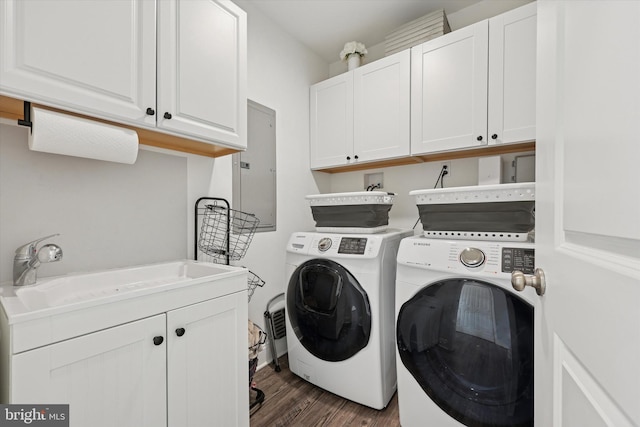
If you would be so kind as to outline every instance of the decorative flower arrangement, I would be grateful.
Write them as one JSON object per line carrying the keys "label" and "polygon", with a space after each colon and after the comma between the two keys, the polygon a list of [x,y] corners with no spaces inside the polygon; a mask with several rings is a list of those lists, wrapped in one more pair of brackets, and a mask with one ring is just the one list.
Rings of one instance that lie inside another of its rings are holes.
{"label": "decorative flower arrangement", "polygon": [[364,44],[360,42],[352,41],[345,44],[343,49],[340,53],[340,60],[346,60],[352,55],[358,54],[361,58],[368,53],[366,48]]}

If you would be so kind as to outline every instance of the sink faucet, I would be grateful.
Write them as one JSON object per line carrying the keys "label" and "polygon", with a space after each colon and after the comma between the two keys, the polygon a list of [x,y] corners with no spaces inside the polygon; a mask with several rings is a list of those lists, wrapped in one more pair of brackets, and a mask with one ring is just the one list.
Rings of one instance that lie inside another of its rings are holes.
{"label": "sink faucet", "polygon": [[41,263],[45,263],[59,261],[63,256],[62,250],[59,246],[52,244],[43,245],[38,251],[36,248],[37,244],[42,241],[60,235],[54,234],[30,242],[16,249],[13,267],[13,285],[18,286],[34,284],[37,278],[37,269]]}

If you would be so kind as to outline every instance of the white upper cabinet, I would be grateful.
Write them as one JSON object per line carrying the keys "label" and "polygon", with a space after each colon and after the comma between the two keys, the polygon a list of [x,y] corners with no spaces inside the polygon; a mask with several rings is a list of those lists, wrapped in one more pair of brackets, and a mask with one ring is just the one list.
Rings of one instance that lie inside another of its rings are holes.
{"label": "white upper cabinet", "polygon": [[354,146],[353,151],[358,161],[365,161],[387,159],[408,155],[410,142],[410,51],[406,51],[390,56],[354,70]]}
{"label": "white upper cabinet", "polygon": [[91,0],[42,1],[30,0],[3,0],[0,4],[0,20],[4,27],[0,34],[0,94],[36,102],[125,124],[148,128],[209,143],[219,143],[236,148],[246,148],[246,66],[247,22],[246,13],[229,0]]}
{"label": "white upper cabinet", "polygon": [[310,161],[312,169],[341,166],[362,162],[395,158],[409,155],[410,85],[410,52],[406,50],[337,76],[312,86],[310,90]]}
{"label": "white upper cabinet", "polygon": [[353,148],[353,72],[348,72],[311,86],[310,92],[310,164],[312,169],[339,165],[346,165],[351,159]]}
{"label": "white upper cabinet", "polygon": [[488,36],[488,21],[481,22],[447,34],[412,48],[412,68],[411,79],[412,89],[411,112],[411,153],[415,154],[475,147],[486,144]]}
{"label": "white upper cabinet", "polygon": [[536,22],[537,4],[535,2],[503,14],[489,20],[489,67],[488,128],[489,144],[495,144],[529,141],[535,140],[536,120],[535,114],[536,102]]}
{"label": "white upper cabinet", "polygon": [[245,12],[229,0],[163,0],[158,3],[159,12],[158,49],[158,127],[198,137],[222,142],[235,146],[246,147],[247,100],[246,89],[246,42],[247,24]]}
{"label": "white upper cabinet", "polygon": [[531,141],[535,139],[536,25],[536,3],[534,2],[498,16],[458,30],[412,48],[412,80],[411,153],[418,154],[478,147],[483,145]]}
{"label": "white upper cabinet", "polygon": [[82,1],[61,1],[5,0],[0,3],[0,18],[3,28],[0,32],[0,92],[20,98],[36,100],[73,111],[85,112],[128,122],[140,122],[155,126],[155,117],[146,114],[147,108],[155,108],[156,77],[156,17],[155,2],[143,0],[114,1],[106,0]]}

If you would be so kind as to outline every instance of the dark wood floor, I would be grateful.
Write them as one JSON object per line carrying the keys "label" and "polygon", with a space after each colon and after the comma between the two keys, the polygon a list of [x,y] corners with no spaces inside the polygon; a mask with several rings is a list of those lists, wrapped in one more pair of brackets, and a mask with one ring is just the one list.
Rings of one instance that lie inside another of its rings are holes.
{"label": "dark wood floor", "polygon": [[[288,367],[288,360],[286,355],[279,359],[281,371],[276,373],[272,365],[267,366],[258,371],[254,376],[256,387],[265,393],[265,401],[252,409],[250,423],[251,427],[298,426],[302,427],[323,426],[372,426],[389,427],[400,426],[397,399],[397,392],[387,407],[380,411],[346,400],[311,384],[303,380],[291,372]],[[251,398],[255,400],[256,394],[251,390]]]}

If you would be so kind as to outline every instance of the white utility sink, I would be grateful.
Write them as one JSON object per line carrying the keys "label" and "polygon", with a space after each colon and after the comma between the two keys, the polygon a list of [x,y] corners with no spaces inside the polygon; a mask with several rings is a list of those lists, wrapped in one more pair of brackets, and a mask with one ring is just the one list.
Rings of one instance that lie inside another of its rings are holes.
{"label": "white utility sink", "polygon": [[10,351],[17,353],[40,347],[97,331],[177,310],[221,297],[237,298],[247,304],[247,272],[245,268],[191,260],[177,260],[161,263],[81,273],[72,273],[56,277],[42,278],[32,285],[16,287],[9,283],[0,285],[0,329],[4,331],[2,324],[13,331]]}
{"label": "white utility sink", "polygon": [[28,310],[36,310],[67,305],[116,296],[140,290],[177,284],[199,278],[216,276],[229,271],[227,266],[218,266],[207,263],[198,263],[190,261],[178,261],[174,262],[94,272],[73,274],[40,280],[35,284],[17,289],[14,294]]}

